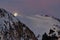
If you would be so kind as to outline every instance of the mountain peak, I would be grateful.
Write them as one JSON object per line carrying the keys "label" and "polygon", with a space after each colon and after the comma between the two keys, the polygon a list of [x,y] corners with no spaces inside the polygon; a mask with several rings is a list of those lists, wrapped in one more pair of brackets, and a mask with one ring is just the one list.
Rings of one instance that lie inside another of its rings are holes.
{"label": "mountain peak", "polygon": [[8,11],[4,10],[6,9],[0,8],[0,13],[5,12],[6,13]]}
{"label": "mountain peak", "polygon": [[7,15],[5,14],[8,14],[6,10],[2,8],[0,8],[0,17],[3,17]]}

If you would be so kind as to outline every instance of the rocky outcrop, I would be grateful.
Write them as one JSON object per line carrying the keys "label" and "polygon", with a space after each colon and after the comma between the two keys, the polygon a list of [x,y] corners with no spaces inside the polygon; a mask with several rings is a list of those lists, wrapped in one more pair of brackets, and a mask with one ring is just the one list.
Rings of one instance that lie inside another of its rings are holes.
{"label": "rocky outcrop", "polygon": [[19,20],[14,16],[12,14],[1,8],[0,9],[0,39],[3,40],[38,40],[35,35],[26,25],[21,22],[19,21],[21,20]]}

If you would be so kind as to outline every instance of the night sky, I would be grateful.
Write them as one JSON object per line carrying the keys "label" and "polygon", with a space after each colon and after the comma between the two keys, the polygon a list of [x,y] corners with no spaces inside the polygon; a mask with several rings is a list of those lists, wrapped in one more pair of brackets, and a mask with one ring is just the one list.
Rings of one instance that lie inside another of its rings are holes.
{"label": "night sky", "polygon": [[44,14],[42,15],[48,14],[46,15],[54,16],[60,18],[60,0],[0,0],[0,8],[3,8],[13,13],[16,12],[23,16],[30,16],[37,15],[41,15]]}

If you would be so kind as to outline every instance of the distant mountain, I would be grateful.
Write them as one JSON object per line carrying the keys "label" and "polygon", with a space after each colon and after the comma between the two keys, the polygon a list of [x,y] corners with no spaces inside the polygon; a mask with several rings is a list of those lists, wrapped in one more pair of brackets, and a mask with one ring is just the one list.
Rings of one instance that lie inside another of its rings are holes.
{"label": "distant mountain", "polygon": [[9,12],[2,8],[0,8],[0,40],[38,40],[35,35],[24,23],[20,22],[21,21]]}

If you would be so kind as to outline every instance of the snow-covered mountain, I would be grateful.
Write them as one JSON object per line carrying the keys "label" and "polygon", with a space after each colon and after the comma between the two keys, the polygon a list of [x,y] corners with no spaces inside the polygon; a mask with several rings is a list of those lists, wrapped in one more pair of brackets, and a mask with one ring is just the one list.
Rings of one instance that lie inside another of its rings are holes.
{"label": "snow-covered mountain", "polygon": [[[60,19],[56,18],[52,16],[52,17],[47,15],[43,15],[42,17],[41,15],[35,15],[35,16],[24,16],[24,17],[20,17],[20,19],[22,22],[25,23],[34,33],[36,36],[41,35],[39,36],[38,40],[42,40],[42,36],[46,32],[49,35],[49,32],[51,28],[53,30],[55,31],[53,34],[56,33],[56,36],[60,36],[58,35],[58,32],[56,32],[60,30]],[[55,28],[55,30],[54,29]],[[19,17],[18,17],[19,18]],[[51,35],[52,35],[52,34]]]}
{"label": "snow-covered mountain", "polygon": [[[1,40],[20,40],[21,39],[21,40],[42,40],[42,36],[46,32],[48,36],[50,36],[56,34],[57,37],[60,37],[60,19],[46,15],[41,16],[41,15],[35,15],[35,16],[23,16],[23,17],[16,17],[9,12],[6,11],[5,9],[0,8],[0,38]],[[49,34],[51,28],[51,30],[53,30],[55,32]],[[22,23],[22,22],[24,22]],[[27,24],[25,25],[25,24]],[[26,25],[28,25],[26,26]],[[21,22],[20,21],[21,21]],[[38,39],[37,39],[38,38]]]}
{"label": "snow-covered mountain", "polygon": [[2,8],[0,8],[0,40],[38,40],[35,36],[33,32],[24,24],[21,22],[20,21],[19,19],[18,19],[13,15],[9,12]]}

